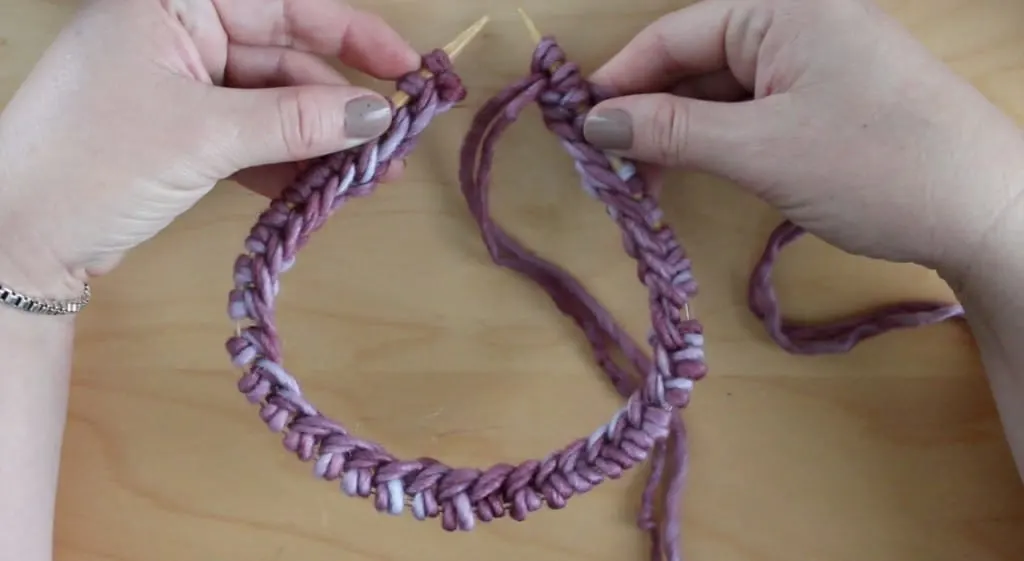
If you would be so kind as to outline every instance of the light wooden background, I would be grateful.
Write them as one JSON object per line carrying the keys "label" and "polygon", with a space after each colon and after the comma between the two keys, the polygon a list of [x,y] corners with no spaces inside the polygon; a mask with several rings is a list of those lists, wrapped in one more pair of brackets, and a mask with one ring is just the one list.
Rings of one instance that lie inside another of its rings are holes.
{"label": "light wooden background", "polygon": [[[234,388],[236,377],[222,346],[231,329],[224,312],[232,262],[262,201],[228,183],[97,285],[96,302],[82,319],[58,507],[57,547],[59,561],[337,561],[459,559],[619,561],[646,557],[647,537],[633,526],[643,470],[573,500],[566,511],[538,513],[524,524],[503,520],[468,534],[446,534],[435,524],[377,515],[368,503],[347,498],[285,453]],[[886,335],[842,357],[791,357],[770,344],[743,304],[747,274],[777,216],[729,184],[704,177],[676,175],[664,196],[668,216],[693,256],[703,291],[696,308],[707,329],[711,375],[699,385],[687,415],[694,456],[682,530],[689,559],[718,561],[845,560],[899,561],[1008,560],[1024,556],[1024,499],[971,340],[959,324]],[[494,21],[457,64],[472,91],[466,106],[438,120],[411,161],[407,179],[345,209],[317,236],[287,279],[281,303],[287,362],[322,409],[403,456],[434,455],[455,464],[479,465],[535,457],[595,428],[619,402],[591,365],[580,337],[539,290],[514,274],[490,265],[456,185],[457,145],[476,105],[523,70],[530,48],[511,3],[491,0],[359,0],[381,13],[423,50],[440,45],[486,11]],[[525,241],[580,275],[639,337],[646,330],[645,299],[603,210],[581,193],[568,161],[533,118],[506,136],[496,175],[494,205],[501,220]],[[1024,2],[1009,0],[889,0],[884,4],[933,50],[1024,123]],[[853,258],[808,238],[787,251],[777,273],[778,290],[790,314],[824,318],[902,296],[948,296],[944,286],[924,270]],[[681,4],[671,0],[525,0],[523,6],[585,66],[592,70],[646,23]],[[73,9],[66,0],[5,0],[0,3],[0,99],[7,99]]]}

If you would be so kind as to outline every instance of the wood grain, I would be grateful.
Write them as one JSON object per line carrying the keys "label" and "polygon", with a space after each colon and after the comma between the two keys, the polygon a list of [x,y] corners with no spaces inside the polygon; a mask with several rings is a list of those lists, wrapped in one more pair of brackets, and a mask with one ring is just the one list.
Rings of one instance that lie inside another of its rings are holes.
{"label": "wood grain", "polygon": [[[679,173],[665,195],[666,212],[694,259],[703,290],[695,309],[707,327],[711,375],[699,385],[687,417],[694,457],[682,531],[689,559],[725,561],[825,560],[834,561],[1007,561],[1024,555],[1024,500],[970,336],[958,323],[886,335],[842,357],[790,357],[770,343],[743,305],[746,277],[778,215],[726,182]],[[286,454],[238,393],[222,344],[231,329],[224,312],[233,259],[263,201],[227,183],[96,286],[96,301],[82,319],[58,507],[57,542],[59,561],[302,560],[527,559],[539,561],[642,559],[647,539],[633,524],[644,469],[594,491],[561,512],[541,512],[524,524],[501,520],[468,535],[443,533],[437,524],[377,515],[368,503],[349,499]],[[319,233],[286,279],[280,306],[288,363],[321,408],[403,456],[432,455],[457,464],[481,465],[539,455],[593,429],[619,402],[591,364],[581,338],[537,288],[490,263],[457,190],[456,149],[475,107],[523,69],[530,47],[512,3],[476,0],[363,0],[424,50],[443,43],[486,11],[493,23],[457,63],[472,92],[466,105],[437,121],[410,162],[407,178],[348,208]],[[499,219],[527,243],[579,275],[639,337],[646,331],[645,300],[611,222],[578,188],[570,163],[536,119],[526,119],[502,141],[493,203]],[[1013,116],[1024,123],[1024,3],[1001,0],[889,0],[883,4],[931,48]],[[926,270],[854,258],[809,238],[794,245],[780,262],[776,281],[786,309],[799,317],[820,318],[907,296],[949,296],[945,286]],[[556,34],[573,57],[592,70],[650,20],[679,5],[670,0],[528,1],[521,3],[545,32]],[[74,8],[70,1],[5,0],[0,4],[0,99],[7,99]]]}

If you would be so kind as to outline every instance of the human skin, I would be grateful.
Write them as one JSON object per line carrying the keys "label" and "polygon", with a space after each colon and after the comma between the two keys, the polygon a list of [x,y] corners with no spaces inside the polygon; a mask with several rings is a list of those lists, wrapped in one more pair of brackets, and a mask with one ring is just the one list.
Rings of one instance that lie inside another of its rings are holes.
{"label": "human skin", "polygon": [[[607,141],[619,130],[605,110],[619,108],[631,115],[626,153],[653,164],[701,169],[735,180],[833,244],[861,254],[936,267],[954,286],[966,307],[1015,453],[1024,448],[1020,367],[1024,359],[1008,337],[1020,327],[1021,306],[1011,298],[1024,262],[1010,241],[1024,223],[1016,196],[1022,184],[1020,133],[1012,123],[869,4],[855,0],[822,0],[761,2],[708,0],[653,23],[593,77],[633,94],[674,86],[681,93],[714,92],[716,101],[661,95],[630,96],[599,105],[588,128]],[[350,86],[319,57],[334,57],[377,78],[390,79],[417,68],[418,54],[382,20],[332,0],[95,0],[87,2],[50,48],[0,116],[0,283],[34,296],[74,298],[87,279],[110,272],[130,249],[151,238],[206,194],[218,180],[231,177],[264,194],[274,194],[296,173],[293,163],[365,142],[369,125],[346,110],[346,102],[371,92]],[[52,525],[75,325],[74,316],[44,317],[0,308],[0,424],[0,559],[52,560]]]}
{"label": "human skin", "polygon": [[[352,86],[324,60],[330,58],[380,79],[393,79],[418,67],[420,55],[380,18],[332,0],[88,0],[47,51],[0,116],[0,283],[30,295],[66,299],[79,295],[84,280],[110,271],[130,249],[151,238],[213,188],[219,179],[231,177],[258,192],[272,196],[297,172],[295,162],[354,146],[384,131],[391,117],[355,120],[345,103],[367,94],[382,102],[380,94]],[[0,560],[45,561],[51,560],[54,507],[75,324],[75,318],[34,316],[0,306],[0,425]],[[360,102],[356,116],[366,116],[366,102]],[[401,171],[397,167],[387,174],[393,180]]]}
{"label": "human skin", "polygon": [[1018,472],[1024,475],[1024,347],[1015,336],[1024,330],[1024,216],[1024,136],[1018,126],[971,85],[934,57],[901,26],[868,0],[704,0],[654,21],[590,77],[624,95],[595,106],[583,128],[589,142],[647,163],[656,175],[665,166],[696,170],[728,178],[780,210],[788,218],[824,240],[851,253],[898,262],[915,263],[936,270],[956,294],[977,344]]}

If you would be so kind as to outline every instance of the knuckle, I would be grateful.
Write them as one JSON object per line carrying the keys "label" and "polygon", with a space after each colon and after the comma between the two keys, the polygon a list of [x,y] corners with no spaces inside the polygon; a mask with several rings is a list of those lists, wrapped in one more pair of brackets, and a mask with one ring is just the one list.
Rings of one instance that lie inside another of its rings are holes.
{"label": "knuckle", "polygon": [[286,83],[289,77],[292,73],[296,64],[295,55],[295,51],[287,50],[282,50],[276,54],[273,67],[272,76],[280,83]]}
{"label": "knuckle", "polygon": [[299,88],[281,93],[278,102],[278,112],[280,117],[281,135],[289,155],[297,159],[303,158],[315,151],[318,146],[325,140],[326,128],[315,99]]}
{"label": "knuckle", "polygon": [[687,113],[682,106],[684,104],[668,99],[660,101],[654,105],[651,115],[651,125],[648,129],[649,138],[645,141],[651,148],[655,159],[666,164],[676,165],[682,163],[685,150],[687,125]]}

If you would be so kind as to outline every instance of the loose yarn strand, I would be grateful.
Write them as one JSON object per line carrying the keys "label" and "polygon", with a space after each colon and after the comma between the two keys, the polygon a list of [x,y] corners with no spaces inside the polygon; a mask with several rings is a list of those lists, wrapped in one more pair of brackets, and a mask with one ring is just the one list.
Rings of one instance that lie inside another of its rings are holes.
{"label": "loose yarn strand", "polygon": [[755,265],[748,286],[748,307],[763,324],[770,338],[783,349],[794,354],[814,355],[819,354],[835,354],[848,352],[862,341],[896,329],[921,327],[963,317],[964,311],[961,305],[927,301],[908,301],[881,307],[832,322],[816,324],[800,324],[783,318],[778,300],[771,281],[772,268],[782,249],[806,234],[805,230],[786,219],[770,235],[762,255]]}
{"label": "loose yarn strand", "polygon": [[[564,62],[564,55],[552,39],[543,39],[535,52],[530,75],[512,84],[482,105],[464,139],[460,161],[460,186],[494,262],[528,276],[545,289],[561,311],[572,318],[587,336],[598,362],[622,396],[627,397],[638,388],[665,385],[664,373],[672,371],[673,361],[659,339],[659,334],[679,347],[675,350],[689,366],[689,378],[667,378],[685,391],[669,410],[686,404],[692,382],[704,375],[699,323],[679,313],[697,287],[688,271],[689,264],[639,178],[630,168],[624,176],[617,175],[607,158],[584,143],[579,125],[585,106],[601,96],[580,78],[577,65]],[[623,242],[628,254],[638,260],[640,279],[650,287],[653,323],[663,328],[652,333],[651,339],[663,359],[655,365],[606,310],[569,273],[524,248],[492,219],[486,202],[494,151],[499,137],[531,102],[539,104],[547,127],[561,139],[564,147],[575,158],[586,191],[605,202],[609,213],[623,228]],[[651,560],[677,561],[680,557],[678,542],[679,500],[686,469],[686,444],[682,419],[672,414],[667,433],[670,439],[657,441],[651,453],[651,470],[642,495],[638,525],[652,534]],[[618,348],[631,364],[635,373],[628,378],[610,357],[611,348]],[[660,524],[655,523],[654,506],[659,489],[665,496]],[[690,335],[690,347],[678,344]]]}
{"label": "loose yarn strand", "polygon": [[[577,65],[566,61],[564,54],[552,37],[541,37],[531,59],[530,73],[498,93],[481,107],[464,139],[460,161],[460,186],[493,261],[533,279],[546,291],[562,312],[574,319],[587,336],[596,359],[620,394],[628,397],[638,385],[647,389],[671,383],[683,391],[669,411],[687,406],[691,384],[705,376],[700,323],[690,317],[689,300],[696,294],[696,284],[685,256],[671,229],[662,223],[661,211],[631,163],[621,170],[583,139],[582,122],[589,107],[612,96],[581,79]],[[531,102],[540,106],[546,127],[557,136],[576,164],[585,191],[605,204],[607,212],[622,229],[625,252],[638,261],[638,277],[649,289],[651,306],[653,363],[599,302],[567,272],[526,249],[499,226],[490,215],[487,202],[495,146],[499,137]],[[806,232],[788,220],[775,229],[753,271],[748,288],[748,308],[763,322],[770,338],[786,351],[797,354],[845,353],[864,340],[894,329],[927,325],[962,316],[961,306],[932,302],[904,302],[830,323],[805,326],[783,319],[771,281],[771,269],[781,250]],[[665,440],[658,440],[651,452],[651,471],[642,493],[638,525],[651,533],[651,561],[678,561],[681,556],[679,544],[681,500],[689,461],[685,427],[679,415],[672,414]],[[619,348],[631,363],[635,375],[628,377],[610,358],[610,348]],[[663,509],[661,525],[654,523],[655,494],[662,493]],[[658,374],[671,373],[684,364],[683,374],[676,379]]]}
{"label": "loose yarn strand", "polygon": [[[302,461],[311,463],[314,477],[336,482],[344,494],[370,499],[377,511],[396,515],[410,511],[417,520],[437,518],[446,531],[471,531],[478,523],[506,517],[521,521],[542,507],[561,509],[572,498],[622,474],[660,451],[655,449],[673,426],[671,411],[687,400],[690,382],[678,375],[695,369],[670,370],[678,363],[667,349],[659,361],[648,361],[632,342],[621,345],[633,365],[646,371],[646,384],[630,384],[629,378],[604,351],[609,340],[623,342],[629,339],[613,319],[590,298],[573,303],[574,292],[582,289],[567,273],[530,258],[530,253],[500,232],[494,232],[493,257],[539,279],[564,309],[585,324],[599,360],[620,391],[627,396],[626,404],[586,438],[579,438],[539,460],[526,460],[516,465],[498,463],[484,469],[451,467],[431,458],[398,459],[380,445],[355,436],[342,425],[321,413],[303,394],[299,381],[285,369],[274,310],[281,276],[294,266],[298,254],[310,237],[346,200],[371,193],[392,159],[410,153],[417,137],[433,119],[463,99],[466,93],[443,50],[424,55],[425,74],[413,73],[400,79],[397,86],[409,96],[409,103],[396,109],[391,127],[383,136],[355,150],[330,155],[315,162],[259,216],[246,241],[246,252],[235,260],[234,287],[229,296],[228,314],[236,323],[236,333],[225,343],[233,363],[243,370],[237,389],[259,407],[260,417],[272,432],[281,434],[284,447]],[[529,92],[541,91],[535,84],[523,84]],[[633,255],[642,256],[643,248],[633,249]],[[675,269],[662,264],[662,274]],[[691,346],[701,342],[690,337]]]}
{"label": "loose yarn strand", "polygon": [[[351,434],[345,426],[321,413],[304,395],[298,380],[286,370],[274,309],[283,274],[290,270],[311,236],[347,201],[371,194],[392,160],[408,155],[430,122],[465,98],[466,92],[445,51],[435,50],[423,56],[422,70],[399,78],[395,86],[409,97],[407,104],[396,106],[391,126],[381,137],[360,147],[318,159],[260,214],[245,240],[245,252],[237,257],[226,311],[237,327],[225,344],[233,364],[243,371],[237,385],[270,430],[281,435],[284,448],[311,466],[314,477],[335,483],[345,495],[369,499],[377,511],[394,515],[410,512],[417,520],[438,519],[444,531],[470,531],[482,522],[508,517],[520,522],[541,508],[561,509],[572,499],[650,459],[650,471],[641,498],[637,524],[651,535],[651,561],[680,561],[680,511],[689,458],[686,430],[679,411],[689,404],[693,387],[707,374],[702,324],[691,315],[690,301],[698,292],[690,261],[635,166],[618,167],[583,139],[582,123],[588,108],[611,95],[587,83],[552,38],[544,38],[533,53],[529,74],[489,99],[475,116],[460,149],[459,185],[492,260],[531,279],[544,289],[558,309],[578,325],[590,344],[594,359],[625,402],[603,426],[540,459],[511,464],[498,463],[483,469],[449,466],[433,458],[399,459],[380,445]],[[538,104],[545,124],[573,159],[584,190],[601,203],[620,230],[623,251],[636,262],[636,276],[646,289],[651,321],[647,353],[573,275],[524,247],[491,218],[487,199],[497,140],[529,104]],[[937,322],[962,315],[960,306],[923,302],[904,303],[827,325],[805,326],[783,319],[770,281],[771,267],[781,249],[804,232],[787,221],[773,233],[751,278],[747,303],[775,342],[790,352],[806,354],[844,352],[862,340],[893,329]],[[654,510],[661,497],[660,522]],[[616,363],[616,350],[627,364]]]}

